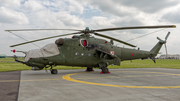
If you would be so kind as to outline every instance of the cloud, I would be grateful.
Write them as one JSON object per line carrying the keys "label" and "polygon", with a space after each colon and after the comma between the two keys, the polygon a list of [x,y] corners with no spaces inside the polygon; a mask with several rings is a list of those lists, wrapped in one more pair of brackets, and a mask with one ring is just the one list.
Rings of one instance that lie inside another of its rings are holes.
{"label": "cloud", "polygon": [[120,1],[115,2],[111,0],[105,0],[101,1],[97,0],[89,0],[83,1],[85,0],[79,0],[79,2],[83,2],[81,3],[87,6],[90,6],[92,8],[97,9],[97,8],[103,12],[106,13],[115,15],[120,16],[125,16],[131,14],[129,15],[140,13],[135,9],[137,8],[129,7],[125,6],[127,5],[122,5],[120,2]]}
{"label": "cloud", "polygon": [[[134,24],[134,23],[141,24],[153,25],[158,24],[165,24],[169,22],[165,21],[162,21],[161,18],[167,11],[165,11],[172,7],[177,6],[180,2],[179,0],[166,0],[155,2],[148,0],[140,0],[137,2],[138,1],[122,0],[105,0],[101,1],[95,0],[85,0],[87,1],[81,0],[77,0],[83,5],[88,6],[92,9],[97,9],[101,11],[103,15],[99,15],[102,16],[114,16],[118,18],[118,21],[120,21],[118,17],[119,17],[124,20],[121,23],[121,25],[127,25],[131,23]],[[175,17],[177,18],[178,14],[176,17],[175,13],[174,13],[171,18]],[[178,13],[180,12],[175,12]],[[176,10],[178,10],[177,8]]]}
{"label": "cloud", "polygon": [[28,0],[30,1],[26,1],[24,4],[25,8],[32,11],[36,11],[40,10],[44,8],[42,4],[41,5],[38,1],[32,0]]}
{"label": "cloud", "polygon": [[59,12],[58,14],[60,15],[57,15],[57,20],[59,20],[63,22],[65,24],[63,25],[70,26],[80,26],[78,27],[83,26],[84,26],[84,21],[79,18],[78,17],[74,15],[70,15],[70,14],[65,12],[61,13]]}
{"label": "cloud", "polygon": [[3,6],[11,8],[16,8],[21,6],[21,1],[23,0],[0,0],[0,5]]}
{"label": "cloud", "polygon": [[18,12],[7,8],[2,6],[0,8],[0,23],[6,23],[21,24],[28,24],[29,23],[28,19],[22,12]]}
{"label": "cloud", "polygon": [[46,28],[44,27],[49,28],[63,28],[65,25],[67,29],[68,26],[74,27],[72,26],[77,27],[77,26],[79,27],[84,26],[84,21],[76,16],[74,15],[68,14],[70,13],[63,11],[65,12],[56,12],[44,11],[40,11],[42,12],[38,12],[34,14],[33,19],[34,17],[33,22],[34,24],[40,26],[42,29],[42,27]]}
{"label": "cloud", "polygon": [[108,27],[110,27],[114,26],[112,23],[114,19],[109,19],[106,17],[98,16],[94,16],[90,22],[90,27],[93,27],[97,29]]}
{"label": "cloud", "polygon": [[111,18],[99,16],[93,16],[92,20],[91,18],[91,22],[90,25],[95,27],[96,26],[97,28],[112,27],[121,27],[130,26],[134,26],[143,25],[143,22],[139,21],[140,20],[136,18],[124,17],[111,17]]}
{"label": "cloud", "polygon": [[78,13],[82,14],[84,9],[84,7],[78,2],[74,0],[69,0],[69,11],[74,13]]}
{"label": "cloud", "polygon": [[113,24],[115,24],[117,26],[137,26],[145,24],[142,22],[144,21],[142,21],[135,17],[131,18],[133,17],[118,17],[120,18],[116,18],[118,19],[114,21]]}
{"label": "cloud", "polygon": [[161,21],[165,20],[172,23],[180,23],[180,13],[179,8],[180,10],[180,5],[172,9],[167,12],[162,16],[162,20]]}
{"label": "cloud", "polygon": [[171,7],[176,5],[180,2],[177,0],[164,0],[160,1],[156,2],[158,1],[144,0],[139,0],[137,1],[133,0],[135,1],[129,0],[112,0],[115,2],[126,6],[129,7],[137,8],[138,10],[148,13],[154,13],[169,7]]}
{"label": "cloud", "polygon": [[69,9],[67,0],[52,0],[54,1],[46,0],[41,0],[42,4],[42,6],[43,4],[45,8],[46,6],[46,10],[49,10],[53,12],[65,11],[69,11],[67,10]]}

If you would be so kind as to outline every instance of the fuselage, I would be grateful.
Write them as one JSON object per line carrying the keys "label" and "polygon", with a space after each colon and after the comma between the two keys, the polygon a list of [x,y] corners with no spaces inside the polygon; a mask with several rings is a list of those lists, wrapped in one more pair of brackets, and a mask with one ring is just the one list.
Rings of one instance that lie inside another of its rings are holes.
{"label": "fuselage", "polygon": [[[135,59],[151,57],[152,55],[152,53],[151,52],[125,48],[114,46],[113,43],[109,42],[105,40],[92,37],[76,36],[72,37],[74,38],[67,38],[63,39],[63,43],[61,44],[56,44],[57,48],[58,48],[59,54],[54,55],[47,57],[43,57],[31,58],[25,63],[29,66],[39,67],[42,68],[46,66],[47,65],[59,65],[72,66],[91,67],[99,67],[99,63],[104,62],[102,63],[106,63],[109,65],[113,64],[118,65],[121,63],[115,63],[115,60],[117,60],[117,62],[120,62],[126,60],[131,60]],[[83,41],[85,40],[86,42]]]}

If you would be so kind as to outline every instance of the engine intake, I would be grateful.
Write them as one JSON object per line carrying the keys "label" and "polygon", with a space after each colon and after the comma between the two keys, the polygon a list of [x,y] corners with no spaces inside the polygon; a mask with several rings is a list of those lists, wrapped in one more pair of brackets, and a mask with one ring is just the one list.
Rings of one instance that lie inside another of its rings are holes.
{"label": "engine intake", "polygon": [[56,40],[55,43],[55,44],[62,45],[63,44],[63,40],[64,39],[60,38]]}

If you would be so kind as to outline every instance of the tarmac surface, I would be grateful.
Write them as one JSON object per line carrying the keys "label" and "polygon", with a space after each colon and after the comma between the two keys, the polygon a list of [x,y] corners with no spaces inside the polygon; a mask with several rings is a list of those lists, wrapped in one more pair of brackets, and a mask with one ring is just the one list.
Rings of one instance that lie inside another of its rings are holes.
{"label": "tarmac surface", "polygon": [[[153,68],[134,68],[132,69],[110,69],[111,74],[100,74],[101,70],[97,69],[93,72],[84,72],[84,70],[58,70],[59,73],[57,75],[53,75],[44,71],[22,71],[21,74],[18,97],[18,101],[51,101],[49,100],[58,101],[115,101],[171,101],[180,101],[180,69],[175,69]],[[13,83],[19,80],[6,80]]]}
{"label": "tarmac surface", "polygon": [[[12,72],[1,72],[0,75],[0,101],[17,101],[19,88],[19,85],[20,81],[19,83],[21,71],[14,71]],[[12,80],[17,80],[14,82],[12,82]]]}

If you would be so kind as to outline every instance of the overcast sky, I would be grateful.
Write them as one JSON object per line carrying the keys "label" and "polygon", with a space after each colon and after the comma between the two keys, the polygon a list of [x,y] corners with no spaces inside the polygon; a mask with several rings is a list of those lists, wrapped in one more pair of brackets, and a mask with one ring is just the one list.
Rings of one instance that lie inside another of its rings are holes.
{"label": "overcast sky", "polygon": [[[57,38],[47,40],[39,42],[33,43],[38,46],[32,44],[28,44],[12,48],[8,46],[20,43],[25,42],[25,40],[33,40],[37,39],[51,36],[65,34],[73,32],[71,31],[46,31],[24,32],[12,32],[25,39],[24,40],[10,33],[3,31],[10,29],[16,29],[47,28],[49,29],[52,28],[83,29],[88,26],[91,29],[97,29],[113,27],[141,26],[158,25],[176,25],[178,28],[158,29],[147,29],[129,30],[113,31],[103,32],[103,34],[125,41],[143,35],[154,32],[156,33],[134,40],[128,42],[138,46],[142,50],[150,50],[158,41],[156,38],[158,35],[162,40],[170,30],[171,33],[167,41],[168,54],[180,54],[180,28],[179,30],[180,22],[180,0],[117,0],[0,0],[0,54],[13,55],[15,54],[9,51],[13,49],[27,51],[31,49],[39,48],[37,46],[41,47],[49,43],[53,43]],[[118,43],[114,43],[117,45],[123,47],[129,47],[125,45]],[[165,53],[164,45],[160,51],[163,55]],[[73,36],[66,36],[67,39]],[[22,52],[21,54],[17,54],[23,56]]]}

